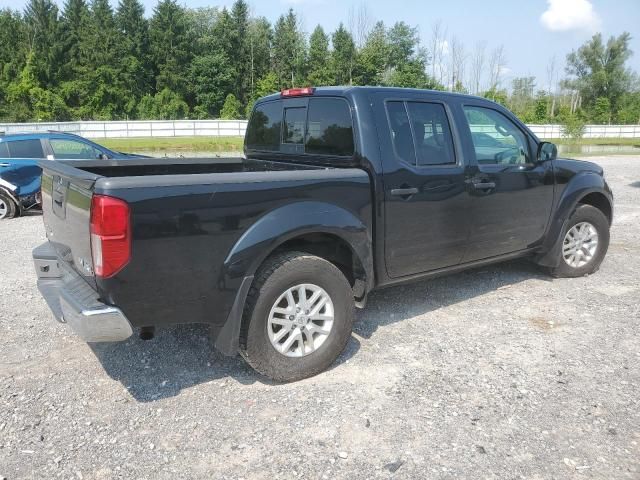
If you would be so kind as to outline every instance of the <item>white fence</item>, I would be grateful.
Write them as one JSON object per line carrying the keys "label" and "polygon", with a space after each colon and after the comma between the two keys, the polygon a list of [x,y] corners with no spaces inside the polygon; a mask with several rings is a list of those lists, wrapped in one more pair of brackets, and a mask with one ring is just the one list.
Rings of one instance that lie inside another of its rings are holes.
{"label": "white fence", "polygon": [[[585,125],[584,138],[640,138],[640,125]],[[562,138],[562,127],[559,125],[527,125],[539,138],[547,139],[552,138]]]}
{"label": "white fence", "polygon": [[[16,132],[40,132],[50,130],[63,131],[77,134],[89,138],[165,137],[216,136],[244,136],[247,124],[247,120],[178,120],[174,121],[120,121],[104,122],[96,121],[74,122],[10,123],[0,123],[0,130],[7,133]],[[640,125],[586,125],[584,138],[640,138]],[[562,137],[562,127],[558,125],[528,125],[538,137],[545,139]]]}
{"label": "white fence", "polygon": [[244,136],[247,122],[243,120],[179,120],[175,121],[104,121],[53,122],[31,123],[0,123],[0,130],[7,133],[18,132],[44,132],[51,130],[67,132],[77,134],[87,138],[119,138],[142,137],[180,137],[203,136],[213,137],[226,136]]}

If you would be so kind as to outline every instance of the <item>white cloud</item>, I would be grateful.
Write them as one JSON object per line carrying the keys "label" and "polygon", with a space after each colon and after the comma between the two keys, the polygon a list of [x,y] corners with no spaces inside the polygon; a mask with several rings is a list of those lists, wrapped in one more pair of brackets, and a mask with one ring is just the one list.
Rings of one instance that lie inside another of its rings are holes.
{"label": "white cloud", "polygon": [[547,0],[548,5],[547,9],[540,18],[541,23],[548,29],[552,31],[587,30],[594,31],[599,27],[600,19],[596,13],[590,0]]}

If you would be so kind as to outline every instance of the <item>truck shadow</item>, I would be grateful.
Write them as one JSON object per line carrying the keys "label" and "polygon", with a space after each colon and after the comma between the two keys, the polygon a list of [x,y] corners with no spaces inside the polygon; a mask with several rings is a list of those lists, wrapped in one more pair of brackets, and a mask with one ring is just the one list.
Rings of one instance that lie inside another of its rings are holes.
{"label": "truck shadow", "polygon": [[[121,382],[136,401],[149,402],[178,395],[182,390],[199,384],[226,378],[232,378],[243,385],[257,382],[269,385],[275,384],[252,370],[239,356],[227,357],[215,351],[209,340],[208,326],[197,325],[178,325],[156,330],[156,335],[152,340],[144,341],[135,336],[125,342],[116,343],[90,344],[91,348],[109,376]],[[453,275],[380,290],[371,294],[367,307],[363,311],[358,311],[353,335],[345,350],[331,368],[338,368],[360,350],[360,341],[357,337],[369,339],[379,327],[412,318],[492,291],[503,286],[511,285],[534,278],[547,279],[533,264],[523,261],[516,261],[466,272]]]}

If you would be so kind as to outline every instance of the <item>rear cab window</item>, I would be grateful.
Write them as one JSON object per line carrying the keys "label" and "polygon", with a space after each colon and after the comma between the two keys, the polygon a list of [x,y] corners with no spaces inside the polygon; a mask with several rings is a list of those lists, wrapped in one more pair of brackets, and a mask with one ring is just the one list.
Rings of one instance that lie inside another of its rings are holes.
{"label": "rear cab window", "polygon": [[308,156],[310,160],[317,157],[329,157],[352,158],[354,154],[354,132],[350,106],[345,99],[337,97],[326,97],[320,96],[292,100],[278,100],[266,102],[256,106],[249,122],[246,137],[246,147],[248,151],[259,152],[268,152]]}

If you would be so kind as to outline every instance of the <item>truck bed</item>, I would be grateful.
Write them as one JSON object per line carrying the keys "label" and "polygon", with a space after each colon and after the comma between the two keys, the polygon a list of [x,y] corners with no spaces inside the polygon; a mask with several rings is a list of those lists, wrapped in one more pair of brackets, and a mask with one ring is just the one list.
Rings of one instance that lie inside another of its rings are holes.
{"label": "truck bed", "polygon": [[[371,219],[371,189],[369,175],[360,168],[335,168],[242,158],[160,158],[114,161],[41,161],[44,222],[50,244],[55,250],[59,263],[74,271],[98,293],[101,302],[121,308],[134,327],[175,323],[208,323],[221,327],[228,315],[248,265],[245,254],[271,250],[291,224],[318,223],[317,230],[331,233],[331,228],[321,226],[327,217],[341,223],[340,235],[370,237]],[[90,243],[91,202],[94,195],[104,195],[125,200],[130,208],[131,236],[131,255],[128,264],[112,278],[95,276]],[[245,244],[258,236],[260,240],[249,249]],[[354,222],[362,227],[353,228]]]}

